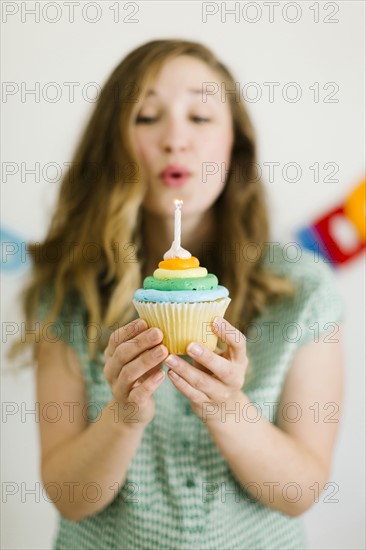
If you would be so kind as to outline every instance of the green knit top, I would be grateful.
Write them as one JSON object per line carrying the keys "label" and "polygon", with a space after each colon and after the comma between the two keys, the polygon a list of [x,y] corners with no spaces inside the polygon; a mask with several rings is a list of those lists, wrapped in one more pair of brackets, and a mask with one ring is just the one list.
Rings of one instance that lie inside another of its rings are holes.
{"label": "green knit top", "polygon": [[[129,466],[125,483],[122,487],[112,486],[115,497],[109,505],[99,512],[78,522],[70,521],[60,515],[52,548],[58,550],[118,550],[255,549],[306,549],[306,540],[301,517],[292,517],[263,505],[241,486],[232,473],[224,457],[214,443],[204,423],[191,410],[189,400],[178,391],[167,376],[154,394],[156,406],[154,419],[145,429],[140,445]],[[243,389],[260,413],[275,425],[277,407],[286,376],[294,356],[299,347],[312,340],[337,339],[337,326],[343,319],[345,307],[336,285],[333,267],[309,251],[301,250],[301,257],[290,259],[284,246],[269,249],[264,263],[276,272],[290,275],[296,283],[297,295],[294,301],[285,298],[271,305],[252,322],[247,334],[247,352],[251,368],[246,377]],[[85,308],[80,304],[73,314],[74,325],[65,322],[69,304],[65,303],[57,321],[62,330],[62,336],[77,352],[84,375],[88,402],[87,412],[89,423],[96,421],[112,395],[110,388],[103,375],[103,355],[99,357],[99,364],[88,359],[85,332],[82,325],[86,322]],[[42,319],[51,306],[52,297],[49,293],[40,303],[39,315]],[[95,498],[94,488],[90,497]]]}

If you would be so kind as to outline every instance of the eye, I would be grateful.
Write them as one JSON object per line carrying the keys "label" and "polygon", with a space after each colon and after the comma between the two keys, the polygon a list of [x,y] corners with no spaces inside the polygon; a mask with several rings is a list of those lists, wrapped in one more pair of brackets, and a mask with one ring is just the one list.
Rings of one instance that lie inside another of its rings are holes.
{"label": "eye", "polygon": [[138,124],[151,124],[157,120],[156,117],[138,116],[135,121],[137,125]]}
{"label": "eye", "polygon": [[208,122],[211,120],[209,119],[204,117],[196,116],[192,116],[192,120],[195,122],[199,123],[199,124],[203,123]]}

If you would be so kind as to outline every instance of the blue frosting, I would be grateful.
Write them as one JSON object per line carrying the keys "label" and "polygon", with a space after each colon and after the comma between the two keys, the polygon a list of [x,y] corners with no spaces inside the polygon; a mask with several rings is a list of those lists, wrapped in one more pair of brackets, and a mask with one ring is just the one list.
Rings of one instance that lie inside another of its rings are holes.
{"label": "blue frosting", "polygon": [[145,289],[141,288],[137,290],[134,295],[134,300],[142,302],[166,302],[183,303],[187,302],[190,303],[210,301],[226,297],[228,297],[229,293],[228,289],[224,286],[218,285],[214,290],[206,290],[198,291],[200,290],[184,291],[163,291],[152,289]]}

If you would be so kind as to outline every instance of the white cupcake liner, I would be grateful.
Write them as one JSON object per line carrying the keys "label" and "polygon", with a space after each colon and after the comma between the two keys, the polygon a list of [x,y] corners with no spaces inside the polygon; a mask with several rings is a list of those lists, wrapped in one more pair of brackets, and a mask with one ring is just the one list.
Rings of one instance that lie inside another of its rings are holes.
{"label": "white cupcake liner", "polygon": [[146,321],[149,327],[157,327],[161,329],[164,335],[163,342],[171,354],[185,355],[187,346],[191,341],[200,342],[214,352],[216,348],[218,336],[211,329],[212,322],[217,315],[223,317],[231,299],[227,297],[212,301],[206,302],[187,303],[155,302],[145,302],[133,300],[133,303],[140,317]]}

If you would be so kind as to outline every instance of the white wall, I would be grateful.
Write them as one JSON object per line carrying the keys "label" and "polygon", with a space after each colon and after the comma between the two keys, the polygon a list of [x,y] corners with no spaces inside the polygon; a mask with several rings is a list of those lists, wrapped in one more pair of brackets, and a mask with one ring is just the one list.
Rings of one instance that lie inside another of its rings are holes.
{"label": "white wall", "polygon": [[[248,82],[256,82],[263,93],[261,100],[247,104],[258,133],[260,163],[281,162],[280,168],[292,161],[301,165],[302,177],[297,183],[285,181],[278,170],[272,183],[264,170],[271,205],[274,240],[291,240],[295,231],[340,202],[362,177],[364,164],[364,3],[359,1],[325,2],[282,2],[275,8],[273,23],[269,19],[269,6],[254,1],[237,23],[229,14],[226,23],[221,12],[203,19],[201,2],[150,2],[120,3],[120,22],[114,22],[116,2],[81,2],[75,9],[74,23],[70,22],[68,9],[63,2],[54,2],[42,13],[46,3],[41,2],[40,22],[23,10],[34,8],[35,2],[2,2],[3,32],[2,77],[7,91],[34,87],[38,82],[42,93],[38,103],[29,95],[22,101],[20,92],[2,97],[3,126],[2,162],[14,162],[20,171],[2,183],[2,224],[28,241],[43,238],[59,184],[28,175],[21,181],[21,162],[28,168],[39,161],[41,169],[50,161],[63,167],[70,159],[78,136],[93,107],[81,92],[94,94],[90,82],[103,84],[110,72],[128,51],[150,39],[179,37],[202,41],[214,49],[233,71],[241,88]],[[325,491],[320,500],[304,517],[312,549],[364,549],[364,331],[364,255],[337,271],[337,283],[348,307],[344,342],[347,368],[347,380],[343,418],[331,479],[339,487],[333,503],[325,501],[331,490]],[[21,415],[20,410],[34,408],[35,395],[32,375],[29,371],[15,378],[3,377],[2,401],[15,403],[19,411],[2,422],[2,547],[10,549],[50,548],[56,515],[52,504],[24,492],[34,486],[39,492],[38,449],[38,427],[32,415]],[[3,277],[2,321],[21,321],[13,301],[26,274],[26,265]],[[322,169],[318,184],[310,167],[315,163],[335,162],[339,167],[338,182],[323,181],[329,172]],[[302,91],[301,99],[294,103],[283,100],[282,92],[288,82],[296,82]],[[340,87],[335,96],[337,103],[325,103],[324,98],[334,88],[322,89],[330,81]],[[50,102],[56,90],[44,86],[55,81],[63,94],[58,102]],[[278,82],[273,103],[268,100],[268,89],[263,82]],[[74,103],[70,102],[66,82],[78,82]],[[123,21],[133,9],[133,3],[138,7],[135,24]],[[320,101],[314,102],[314,91],[309,88],[319,82]],[[254,19],[256,9],[263,12],[255,24],[245,20]],[[98,16],[95,5],[99,6],[100,18],[95,24],[87,21]],[[296,10],[302,14],[296,23],[285,21],[296,17]],[[211,3],[207,8],[220,10],[221,3]],[[45,177],[50,181],[56,174],[50,168]],[[313,21],[319,7],[319,23]],[[324,22],[326,16],[339,22]],[[12,488],[15,495],[4,494]],[[249,5],[242,1],[240,10]],[[47,21],[59,17],[53,24]]]}

